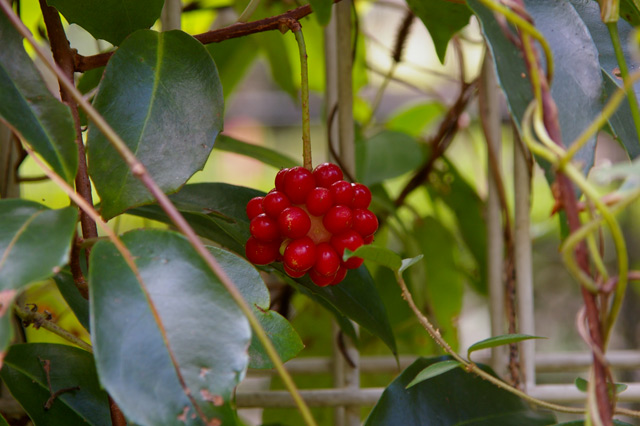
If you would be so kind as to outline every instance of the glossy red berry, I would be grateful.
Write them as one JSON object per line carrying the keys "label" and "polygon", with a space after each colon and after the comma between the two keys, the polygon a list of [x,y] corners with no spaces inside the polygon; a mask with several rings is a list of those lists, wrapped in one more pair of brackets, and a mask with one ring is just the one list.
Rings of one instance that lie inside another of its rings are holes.
{"label": "glossy red berry", "polygon": [[[345,249],[349,249],[352,252],[364,244],[363,238],[356,232],[352,230],[348,230],[338,235],[334,235],[331,239],[331,244],[341,258],[343,257]],[[363,262],[363,258],[353,257],[347,260],[343,265],[348,269],[354,269],[359,267]]]}
{"label": "glossy red berry", "polygon": [[278,217],[278,228],[282,236],[294,239],[304,237],[309,232],[311,225],[311,221],[307,213],[301,208],[294,205],[283,210]]}
{"label": "glossy red berry", "polygon": [[343,180],[341,180],[332,184],[329,188],[333,197],[334,202],[336,205],[340,205],[351,206],[353,202],[354,198],[354,190],[350,183]]}
{"label": "glossy red berry", "polygon": [[277,191],[284,192],[284,179],[286,175],[290,169],[288,168],[283,168],[276,174],[275,181],[275,188]]}
{"label": "glossy red berry", "polygon": [[336,274],[341,264],[341,260],[334,248],[328,243],[319,243],[316,248],[316,262],[313,268],[314,271],[321,275],[328,276],[332,276]]}
{"label": "glossy red berry", "polygon": [[293,278],[300,278],[304,276],[307,272],[308,271],[297,271],[293,270],[290,268],[285,264],[283,267],[284,267],[284,270],[287,274],[288,275]]}
{"label": "glossy red berry", "polygon": [[266,242],[276,242],[280,240],[280,232],[278,228],[278,223],[264,213],[262,213],[252,219],[250,223],[250,232],[252,236],[261,241]]}
{"label": "glossy red berry", "polygon": [[290,169],[284,177],[284,192],[293,204],[303,204],[306,200],[306,198],[310,191],[316,186],[314,177],[310,171],[303,167],[298,166]]}
{"label": "glossy red berry", "polygon": [[308,274],[313,283],[317,285],[317,286],[324,287],[329,285],[333,282],[335,278],[335,274],[328,276],[323,275],[319,274],[316,270],[312,268],[312,269],[308,271]]}
{"label": "glossy red berry", "polygon": [[330,163],[322,163],[313,170],[313,174],[316,181],[317,186],[328,188],[335,182],[343,179],[343,174],[341,170],[337,165]]}
{"label": "glossy red berry", "polygon": [[277,220],[281,212],[285,209],[291,205],[291,203],[284,193],[276,190],[269,193],[265,196],[262,205],[264,212],[270,217]]}
{"label": "glossy red berry", "polygon": [[263,201],[264,197],[253,197],[247,204],[246,209],[246,213],[249,220],[264,212],[263,209]]}
{"label": "glossy red berry", "polygon": [[367,209],[371,203],[372,197],[371,192],[368,187],[362,184],[358,183],[351,183],[354,191],[354,197],[352,205],[353,208]]}
{"label": "glossy red berry", "polygon": [[378,228],[378,221],[376,216],[370,211],[366,209],[354,209],[353,212],[353,218],[352,229],[359,233],[363,237],[367,237],[375,233]]}
{"label": "glossy red berry", "polygon": [[329,189],[322,187],[315,187],[308,195],[306,201],[306,206],[309,213],[315,216],[320,216],[326,213],[331,207],[334,203],[333,198]]}
{"label": "glossy red berry", "polygon": [[324,216],[323,221],[324,226],[331,234],[338,234],[349,229],[352,224],[352,210],[348,207],[342,205],[338,205],[330,208]]}
{"label": "glossy red berry", "polygon": [[330,285],[335,285],[343,281],[348,271],[347,267],[341,266]]}
{"label": "glossy red berry", "polygon": [[253,237],[250,237],[246,244],[245,251],[247,259],[252,263],[258,265],[266,265],[275,261],[279,255],[280,242],[262,242]]}
{"label": "glossy red berry", "polygon": [[286,247],[283,258],[284,264],[289,268],[295,271],[306,271],[312,268],[316,261],[316,247],[312,240],[308,237],[304,237],[291,241]]}

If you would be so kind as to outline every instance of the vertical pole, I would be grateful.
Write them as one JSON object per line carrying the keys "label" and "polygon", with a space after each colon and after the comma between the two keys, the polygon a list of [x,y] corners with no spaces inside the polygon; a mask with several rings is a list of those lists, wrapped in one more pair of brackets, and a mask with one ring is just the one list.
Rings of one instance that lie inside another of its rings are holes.
{"label": "vertical pole", "polygon": [[[488,150],[492,151],[495,163],[488,154],[488,166],[487,233],[488,274],[487,279],[489,289],[490,303],[491,335],[495,336],[505,334],[505,309],[504,304],[505,298],[503,272],[504,268],[504,248],[502,211],[499,193],[494,173],[501,174],[501,118],[499,102],[499,92],[490,50],[486,48],[480,83],[480,107]],[[505,372],[506,347],[500,346],[491,350],[491,361],[493,369],[501,375]]]}
{"label": "vertical pole", "polygon": [[[329,116],[337,104],[337,110],[328,130],[334,151],[338,153],[345,169],[351,176],[355,176],[355,153],[354,130],[352,107],[353,103],[352,88],[351,1],[345,0],[333,6],[332,18],[325,30],[325,46],[327,90],[326,99],[327,115]],[[341,388],[359,389],[360,382],[359,375],[359,353],[349,338],[344,335],[340,336],[340,330],[335,321],[332,326],[333,344],[332,360],[333,364],[332,370],[334,387]],[[333,426],[360,426],[360,406],[337,406],[334,410]],[[344,358],[345,353],[355,365],[353,366]]]}
{"label": "vertical pole", "polygon": [[[533,297],[533,274],[531,249],[530,224],[531,167],[528,150],[520,140],[516,129],[514,127],[514,179],[515,201],[515,230],[514,234],[515,246],[515,264],[518,324],[519,333],[535,335]],[[529,340],[520,343],[520,364],[525,376],[524,385],[524,391],[530,391],[535,385],[535,340]]]}
{"label": "vertical pole", "polygon": [[167,31],[181,28],[181,20],[182,4],[180,0],[165,0],[161,15],[161,23],[163,31]]}

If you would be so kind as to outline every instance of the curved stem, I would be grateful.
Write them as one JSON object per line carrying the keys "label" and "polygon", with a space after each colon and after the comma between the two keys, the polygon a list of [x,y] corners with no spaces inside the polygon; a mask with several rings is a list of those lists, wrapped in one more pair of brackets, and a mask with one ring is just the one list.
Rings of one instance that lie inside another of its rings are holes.
{"label": "curved stem", "polygon": [[250,0],[249,4],[246,7],[239,17],[238,16],[237,22],[244,23],[246,23],[250,18],[253,14],[259,5],[260,1],[261,0]]}

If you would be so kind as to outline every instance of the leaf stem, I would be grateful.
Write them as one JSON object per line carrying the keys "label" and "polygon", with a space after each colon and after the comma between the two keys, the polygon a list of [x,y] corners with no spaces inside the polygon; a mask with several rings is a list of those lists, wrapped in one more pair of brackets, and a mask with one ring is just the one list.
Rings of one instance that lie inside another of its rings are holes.
{"label": "leaf stem", "polygon": [[16,304],[14,307],[14,311],[19,318],[27,325],[32,324],[37,328],[43,328],[74,344],[75,345],[89,352],[93,352],[92,346],[50,320],[44,315],[36,311],[33,311],[25,307],[19,306]]}
{"label": "leaf stem", "polygon": [[242,23],[246,23],[250,18],[253,14],[259,5],[260,1],[261,0],[250,0],[250,1],[244,10],[238,18],[237,21],[238,22]]}

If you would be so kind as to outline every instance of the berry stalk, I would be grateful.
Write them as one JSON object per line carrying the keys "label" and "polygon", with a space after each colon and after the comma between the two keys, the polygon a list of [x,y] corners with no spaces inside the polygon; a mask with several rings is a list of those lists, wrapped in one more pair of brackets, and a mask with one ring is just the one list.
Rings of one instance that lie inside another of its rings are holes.
{"label": "berry stalk", "polygon": [[295,20],[295,25],[289,25],[295,36],[299,49],[301,68],[301,97],[302,119],[303,161],[303,165],[307,170],[312,171],[312,165],[310,127],[309,96],[308,69],[306,47],[300,23]]}

